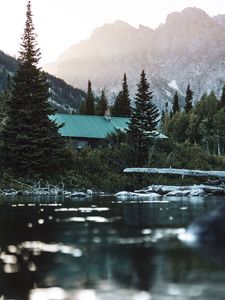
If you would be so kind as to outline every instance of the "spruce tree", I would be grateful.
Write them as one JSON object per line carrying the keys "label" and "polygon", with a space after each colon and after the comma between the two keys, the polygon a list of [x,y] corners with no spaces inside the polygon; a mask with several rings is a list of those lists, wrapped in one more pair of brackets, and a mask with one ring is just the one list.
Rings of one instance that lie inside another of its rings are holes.
{"label": "spruce tree", "polygon": [[129,91],[127,81],[127,77],[125,72],[124,74],[122,86],[122,90],[119,93],[116,99],[113,107],[112,112],[114,116],[120,116],[129,117],[131,114],[131,107],[130,102]]}
{"label": "spruce tree", "polygon": [[153,135],[151,132],[155,130],[159,119],[159,112],[156,106],[152,101],[153,95],[151,91],[149,91],[150,86],[147,81],[146,76],[144,70],[143,70],[140,77],[140,81],[137,86],[137,91],[135,99],[135,106],[132,110],[130,120],[127,131],[130,139],[134,147],[135,157],[135,164],[139,164],[144,162],[144,157],[146,157],[149,138]]}
{"label": "spruce tree", "polygon": [[179,102],[178,93],[176,92],[174,96],[173,107],[172,106],[173,115],[177,112],[181,111],[180,110]]}
{"label": "spruce tree", "polygon": [[224,85],[222,90],[222,94],[219,102],[219,107],[221,108],[225,108],[225,85]]}
{"label": "spruce tree", "polygon": [[194,94],[192,90],[191,91],[190,86],[189,83],[186,91],[185,104],[185,112],[187,113],[192,110],[193,105],[192,100],[193,102],[193,94]]}
{"label": "spruce tree", "polygon": [[91,82],[92,81],[88,80],[88,86],[87,95],[85,103],[85,114],[88,115],[93,115],[95,114],[94,103],[94,96],[92,91]]}
{"label": "spruce tree", "polygon": [[13,81],[12,94],[7,104],[7,116],[2,135],[4,143],[3,147],[4,151],[4,164],[6,168],[11,170],[14,175],[18,175],[30,178],[40,177],[44,178],[57,173],[61,171],[64,160],[64,143],[58,132],[59,126],[52,120],[50,120],[48,116],[54,113],[48,102],[49,94],[49,86],[44,73],[38,66],[40,55],[40,51],[37,45],[32,18],[31,5],[29,0],[27,6],[25,29],[22,38],[21,49],[19,59],[19,65]]}
{"label": "spruce tree", "polygon": [[112,108],[112,115],[115,116],[119,117],[122,116],[123,105],[122,101],[123,103],[122,98],[122,91],[120,91],[117,96],[115,100],[114,104]]}
{"label": "spruce tree", "polygon": [[79,114],[81,115],[85,115],[86,111],[85,106],[85,101],[82,101],[82,102],[79,109]]}
{"label": "spruce tree", "polygon": [[100,99],[97,106],[96,113],[97,115],[104,116],[106,112],[108,109],[108,102],[106,97],[105,92],[106,91],[102,90]]}

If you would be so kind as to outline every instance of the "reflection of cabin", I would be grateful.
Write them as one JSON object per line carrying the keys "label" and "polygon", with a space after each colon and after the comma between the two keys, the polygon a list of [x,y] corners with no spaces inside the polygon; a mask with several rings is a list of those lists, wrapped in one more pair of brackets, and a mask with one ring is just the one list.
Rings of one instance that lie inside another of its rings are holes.
{"label": "reflection of cabin", "polygon": [[[60,130],[61,135],[71,140],[74,144],[76,148],[85,148],[86,146],[95,144],[96,141],[102,140],[106,138],[108,134],[113,133],[119,130],[124,131],[128,126],[129,118],[125,117],[96,116],[88,115],[82,115],[60,114],[56,114],[50,117],[56,120],[57,124],[65,124]],[[159,138],[167,138],[161,134],[154,132],[154,137]]]}

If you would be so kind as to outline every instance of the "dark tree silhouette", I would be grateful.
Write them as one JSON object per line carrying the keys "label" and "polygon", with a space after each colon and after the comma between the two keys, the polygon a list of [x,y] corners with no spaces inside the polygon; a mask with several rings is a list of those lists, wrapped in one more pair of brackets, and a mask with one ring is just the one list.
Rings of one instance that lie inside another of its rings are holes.
{"label": "dark tree silhouette", "polygon": [[119,93],[115,101],[112,111],[113,116],[122,116],[129,117],[131,114],[131,110],[129,93],[126,73],[125,73],[123,78],[122,89]]}
{"label": "dark tree silhouette", "polygon": [[185,104],[185,110],[187,114],[192,109],[193,105],[192,100],[193,102],[193,96],[194,92],[190,89],[190,85],[189,84],[186,91]]}
{"label": "dark tree silhouette", "polygon": [[179,99],[177,91],[174,96],[173,106],[172,109],[174,115],[175,113],[180,111]]}
{"label": "dark tree silhouette", "polygon": [[149,139],[152,135],[152,131],[156,129],[157,124],[159,120],[159,112],[156,106],[152,100],[153,96],[151,91],[149,91],[150,86],[147,81],[144,69],[141,74],[140,81],[137,86],[138,88],[135,99],[135,106],[136,107],[132,108],[131,116],[127,131],[130,139],[134,147],[135,156],[136,164],[143,163],[143,158],[147,152],[148,143]]}
{"label": "dark tree silhouette", "polygon": [[91,82],[92,81],[88,80],[88,87],[86,101],[85,99],[84,111],[86,115],[93,115],[95,114],[94,103],[94,96],[92,91]]}
{"label": "dark tree silhouette", "polygon": [[4,143],[3,146],[4,152],[4,164],[6,168],[10,169],[13,174],[31,178],[37,177],[47,177],[57,173],[62,169],[62,165],[65,160],[65,152],[64,143],[58,132],[59,127],[54,121],[49,119],[49,115],[54,113],[48,102],[49,96],[49,86],[44,73],[38,66],[40,55],[40,49],[37,47],[36,36],[32,19],[31,5],[30,0],[27,5],[26,20],[24,32],[22,38],[21,49],[19,59],[19,66],[14,78],[11,97],[7,104],[7,116],[2,135]]}

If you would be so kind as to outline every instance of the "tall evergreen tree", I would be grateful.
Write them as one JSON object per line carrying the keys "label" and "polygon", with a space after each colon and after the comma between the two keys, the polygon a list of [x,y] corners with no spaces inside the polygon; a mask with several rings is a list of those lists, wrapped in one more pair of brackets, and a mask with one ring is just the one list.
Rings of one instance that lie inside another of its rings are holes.
{"label": "tall evergreen tree", "polygon": [[185,104],[185,112],[187,113],[192,110],[193,105],[192,100],[193,102],[193,96],[194,92],[190,89],[190,86],[189,83],[186,91]]}
{"label": "tall evergreen tree", "polygon": [[94,103],[94,96],[92,91],[91,82],[92,81],[88,80],[88,84],[87,95],[85,103],[85,114],[88,115],[93,115],[95,114]]}
{"label": "tall evergreen tree", "polygon": [[125,72],[124,74],[122,86],[122,89],[119,93],[116,99],[112,110],[112,114],[115,116],[124,116],[129,117],[131,114],[131,107],[130,102],[129,91],[127,81],[127,77]]}
{"label": "tall evergreen tree", "polygon": [[106,112],[108,109],[108,101],[106,97],[105,92],[106,91],[102,90],[100,99],[97,105],[96,112],[97,115],[104,116]]}
{"label": "tall evergreen tree", "polygon": [[151,91],[149,91],[150,86],[147,81],[146,76],[144,70],[143,70],[140,77],[140,81],[137,86],[137,91],[135,99],[135,106],[136,107],[132,108],[131,116],[127,131],[130,139],[134,146],[135,158],[135,164],[143,163],[144,159],[147,153],[147,148],[149,137],[151,136],[151,132],[155,130],[159,119],[159,112],[156,106],[152,100],[153,96]]}
{"label": "tall evergreen tree", "polygon": [[222,94],[219,102],[219,107],[221,108],[225,108],[225,83],[222,90]]}
{"label": "tall evergreen tree", "polygon": [[115,100],[114,104],[112,108],[112,114],[113,116],[117,116],[118,117],[123,116],[122,112],[123,108],[122,91],[120,91],[117,96]]}
{"label": "tall evergreen tree", "polygon": [[2,135],[4,143],[3,147],[5,156],[4,161],[5,167],[11,170],[13,174],[30,178],[39,177],[46,177],[60,171],[65,157],[64,143],[58,132],[59,127],[54,121],[49,119],[48,115],[54,114],[48,102],[49,94],[49,87],[45,75],[38,66],[40,55],[40,51],[37,45],[32,18],[31,5],[29,0],[27,6],[25,29],[22,38],[21,49],[19,59],[19,66],[15,76],[12,91],[12,96],[7,104],[7,116]]}
{"label": "tall evergreen tree", "polygon": [[175,113],[180,111],[179,99],[177,91],[174,96],[173,106],[172,109],[174,115]]}

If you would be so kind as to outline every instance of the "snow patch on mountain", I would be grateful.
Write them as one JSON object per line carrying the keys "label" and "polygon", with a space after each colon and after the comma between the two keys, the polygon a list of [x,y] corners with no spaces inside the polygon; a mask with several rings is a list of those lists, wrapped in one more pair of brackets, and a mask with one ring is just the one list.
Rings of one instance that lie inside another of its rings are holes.
{"label": "snow patch on mountain", "polygon": [[173,80],[169,82],[168,85],[169,87],[175,90],[181,94],[182,95],[184,95],[179,88],[177,84],[176,80]]}
{"label": "snow patch on mountain", "polygon": [[178,91],[179,89],[177,85],[177,84],[176,80],[172,80],[172,81],[168,83],[168,86]]}

